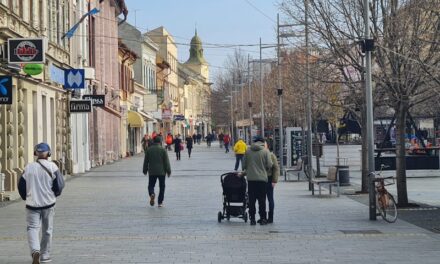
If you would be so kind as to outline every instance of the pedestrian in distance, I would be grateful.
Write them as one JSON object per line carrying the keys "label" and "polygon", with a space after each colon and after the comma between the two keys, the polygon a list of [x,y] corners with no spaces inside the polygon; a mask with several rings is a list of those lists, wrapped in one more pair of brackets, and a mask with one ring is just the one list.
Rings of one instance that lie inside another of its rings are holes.
{"label": "pedestrian in distance", "polygon": [[171,151],[171,145],[172,145],[174,140],[172,135],[170,134],[172,133],[168,133],[166,137],[166,149],[169,151]]}
{"label": "pedestrian in distance", "polygon": [[234,150],[236,158],[236,160],[234,170],[237,171],[241,161],[242,166],[243,164],[243,157],[247,149],[247,146],[245,142],[240,138],[236,143],[234,146]]}
{"label": "pedestrian in distance", "polygon": [[227,133],[225,136],[224,134],[223,141],[225,148],[225,153],[228,153],[229,152],[229,148],[230,140],[231,140],[229,135]]}
{"label": "pedestrian in distance", "polygon": [[145,134],[142,139],[141,142],[142,147],[144,152],[146,151],[149,145],[149,142],[150,138],[148,134]]}
{"label": "pedestrian in distance", "polygon": [[273,149],[269,148],[268,144],[266,142],[266,148],[269,149],[271,158],[273,164],[272,168],[267,171],[268,177],[267,188],[267,192],[266,196],[268,201],[269,209],[267,217],[267,223],[273,223],[274,215],[274,209],[275,205],[274,200],[274,189],[280,175],[280,169],[276,156],[273,152]]}
{"label": "pedestrian in distance", "polygon": [[[56,197],[60,195],[64,187],[64,178],[56,164],[48,160],[51,155],[50,145],[44,143],[40,143],[34,147],[34,154],[37,158],[36,162],[32,162],[25,167],[24,172],[19,181],[18,188],[21,198],[26,201],[26,208],[27,236],[33,263],[34,264],[51,262],[51,254],[53,231],[54,216],[55,210]],[[42,233],[41,242],[39,238],[40,228]]]}
{"label": "pedestrian in distance", "polygon": [[200,146],[201,142],[202,136],[199,132],[197,135],[197,144],[199,144]]}
{"label": "pedestrian in distance", "polygon": [[197,140],[197,136],[195,132],[192,136],[193,142],[193,144],[196,144]]}
{"label": "pedestrian in distance", "polygon": [[224,134],[221,132],[218,136],[219,143],[219,147],[222,148],[224,144],[223,140]]}
{"label": "pedestrian in distance", "polygon": [[176,159],[179,160],[181,159],[181,150],[183,150],[183,146],[182,141],[180,137],[180,134],[178,134],[174,139],[173,144],[174,142],[174,150],[176,154]]}
{"label": "pedestrian in distance", "polygon": [[188,135],[185,140],[186,142],[186,147],[188,151],[188,157],[191,158],[191,154],[193,146],[193,138],[189,135]]}
{"label": "pedestrian in distance", "polygon": [[207,133],[209,134],[206,136],[207,147],[211,147],[211,143],[213,139],[213,135],[211,133]]}
{"label": "pedestrian in distance", "polygon": [[161,142],[162,138],[158,135],[154,140],[154,142],[152,146],[148,148],[145,154],[143,166],[143,174],[149,176],[148,189],[150,200],[150,205],[154,207],[155,201],[155,191],[154,191],[157,180],[159,180],[159,188],[158,207],[162,207],[164,198],[165,190],[165,176],[170,177],[171,173],[171,169],[168,154],[166,150],[162,146]]}
{"label": "pedestrian in distance", "polygon": [[260,225],[267,225],[266,212],[266,197],[268,176],[267,175],[267,171],[271,169],[273,165],[270,153],[265,147],[265,142],[263,138],[258,135],[254,140],[254,142],[246,152],[243,161],[243,171],[240,175],[247,175],[248,184],[249,206],[249,211],[250,225],[256,225],[255,217],[256,211],[256,201],[258,200],[260,220],[259,221]]}

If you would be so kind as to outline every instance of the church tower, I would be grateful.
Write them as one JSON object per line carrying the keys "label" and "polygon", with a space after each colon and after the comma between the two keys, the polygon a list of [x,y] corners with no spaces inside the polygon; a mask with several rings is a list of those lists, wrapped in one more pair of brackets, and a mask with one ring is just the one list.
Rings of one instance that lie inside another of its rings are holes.
{"label": "church tower", "polygon": [[195,31],[195,36],[191,39],[190,46],[190,57],[185,63],[185,65],[189,67],[190,69],[199,74],[206,79],[206,82],[210,81],[209,80],[209,65],[205,59],[203,53],[202,40],[198,37],[197,32],[197,28]]}

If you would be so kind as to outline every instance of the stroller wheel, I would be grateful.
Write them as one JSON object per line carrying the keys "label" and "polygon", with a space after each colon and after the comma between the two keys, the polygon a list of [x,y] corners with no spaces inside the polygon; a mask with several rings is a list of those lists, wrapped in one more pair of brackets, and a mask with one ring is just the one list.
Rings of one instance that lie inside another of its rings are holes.
{"label": "stroller wheel", "polygon": [[248,220],[248,214],[246,211],[243,216],[243,218],[245,222],[246,224]]}
{"label": "stroller wheel", "polygon": [[219,211],[218,214],[218,222],[220,223],[223,218],[222,212]]}

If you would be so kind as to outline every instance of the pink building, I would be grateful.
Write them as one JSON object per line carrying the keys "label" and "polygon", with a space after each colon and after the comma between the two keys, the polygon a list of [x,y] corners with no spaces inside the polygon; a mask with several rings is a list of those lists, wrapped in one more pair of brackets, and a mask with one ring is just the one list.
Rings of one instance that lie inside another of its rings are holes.
{"label": "pink building", "polygon": [[119,79],[118,56],[118,16],[122,14],[126,17],[128,11],[127,10],[124,0],[91,0],[89,9],[97,8],[101,11],[96,15],[89,18],[89,42],[90,66],[95,68],[96,75],[96,79],[93,83],[91,91],[94,94],[105,95],[105,107],[95,107],[89,119],[90,131],[90,157],[92,162],[92,166],[97,166],[111,162],[119,158],[120,148],[120,122],[121,117],[119,99]]}

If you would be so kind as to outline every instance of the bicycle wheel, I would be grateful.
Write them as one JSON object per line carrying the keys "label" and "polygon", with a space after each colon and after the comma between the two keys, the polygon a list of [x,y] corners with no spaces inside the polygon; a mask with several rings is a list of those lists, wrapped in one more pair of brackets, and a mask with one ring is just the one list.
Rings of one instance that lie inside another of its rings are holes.
{"label": "bicycle wheel", "polygon": [[394,223],[397,219],[397,208],[396,203],[392,195],[388,193],[387,193],[383,195],[378,194],[377,197],[377,207],[381,216],[386,222],[390,223]]}

